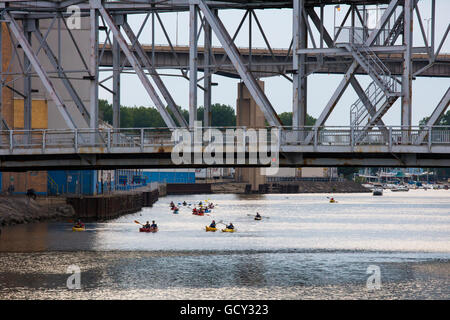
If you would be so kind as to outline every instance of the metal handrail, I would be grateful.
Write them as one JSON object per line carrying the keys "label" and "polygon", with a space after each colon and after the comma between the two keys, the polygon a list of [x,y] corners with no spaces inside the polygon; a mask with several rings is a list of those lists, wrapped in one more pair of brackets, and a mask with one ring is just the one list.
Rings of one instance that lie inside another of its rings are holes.
{"label": "metal handrail", "polygon": [[[76,152],[92,152],[82,147],[94,147],[101,148],[103,153],[115,148],[130,148],[134,150],[139,147],[142,153],[146,147],[175,146],[171,133],[169,138],[170,131],[164,128],[165,132],[161,135],[161,130],[154,128],[127,128],[125,129],[77,129],[73,130],[65,129],[0,130],[0,136],[3,137],[0,149],[9,149],[11,153],[20,152],[16,150],[31,149],[53,150],[52,152],[58,149],[72,149]],[[413,145],[439,144],[450,145],[450,126],[416,126],[405,128],[398,126],[389,126],[381,127],[365,132],[361,139],[355,140],[355,133],[364,131],[364,126],[322,126],[317,128],[313,126],[297,127],[288,126],[284,127],[266,127],[266,129],[276,129],[281,133],[279,145],[301,144],[310,132],[314,132],[314,138],[309,144],[316,145],[342,145],[346,146],[379,144],[392,145],[408,144]],[[248,139],[242,140],[235,135],[232,141],[236,146],[244,143],[247,148],[249,144]],[[120,132],[125,139],[123,143],[114,143],[114,132]],[[27,137],[28,134],[35,137],[30,140],[25,138],[19,142],[11,137],[18,136]],[[123,132],[129,130],[134,130],[133,135],[127,136]],[[243,134],[248,137],[248,129],[241,127]],[[225,134],[228,127],[216,127]],[[267,145],[271,144],[270,135],[266,135]],[[77,139],[80,135],[84,136],[84,141]],[[202,146],[210,143],[202,141]],[[103,139],[98,139],[101,134]],[[210,128],[200,128],[206,130]]]}

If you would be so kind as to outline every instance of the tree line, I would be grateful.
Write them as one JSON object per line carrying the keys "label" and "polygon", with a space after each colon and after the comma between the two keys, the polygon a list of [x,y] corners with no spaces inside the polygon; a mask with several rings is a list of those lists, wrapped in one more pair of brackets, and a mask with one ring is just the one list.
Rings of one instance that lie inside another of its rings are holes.
{"label": "tree line", "polygon": [[[153,107],[143,107],[145,106],[134,107],[120,106],[120,128],[135,128],[158,127],[167,127],[163,120],[157,109]],[[212,120],[211,126],[219,127],[236,126],[236,114],[234,109],[228,105],[216,103],[211,106]],[[108,124],[112,124],[113,113],[112,106],[107,100],[99,99],[99,118]],[[292,112],[284,112],[278,115],[284,126],[292,126]],[[197,119],[203,120],[204,116],[204,107],[202,106],[197,109]],[[308,126],[314,125],[316,119],[309,115],[307,115],[306,124]],[[180,108],[180,112],[188,123],[189,118],[189,114],[188,110]],[[169,113],[173,116],[172,112],[169,109]],[[176,121],[174,117],[172,118]]]}

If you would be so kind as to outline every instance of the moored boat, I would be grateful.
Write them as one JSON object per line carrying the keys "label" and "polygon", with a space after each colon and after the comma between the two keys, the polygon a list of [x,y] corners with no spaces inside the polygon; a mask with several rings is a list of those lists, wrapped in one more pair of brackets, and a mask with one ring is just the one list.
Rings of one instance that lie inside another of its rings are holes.
{"label": "moored boat", "polygon": [[383,194],[383,189],[381,188],[374,188],[373,191],[373,195],[376,196],[382,196]]}
{"label": "moored boat", "polygon": [[409,191],[409,188],[407,186],[401,185],[399,186],[398,186],[392,189],[391,191],[396,192],[400,191],[401,192],[405,192]]}

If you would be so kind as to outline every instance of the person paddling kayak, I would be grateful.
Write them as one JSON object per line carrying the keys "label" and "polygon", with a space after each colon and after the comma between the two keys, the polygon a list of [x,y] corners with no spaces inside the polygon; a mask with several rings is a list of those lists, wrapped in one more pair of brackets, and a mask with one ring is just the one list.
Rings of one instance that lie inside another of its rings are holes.
{"label": "person paddling kayak", "polygon": [[185,200],[183,203],[183,206],[186,206],[187,204],[187,202]]}
{"label": "person paddling kayak", "polygon": [[212,228],[216,228],[216,224],[215,220],[212,220],[212,221],[209,227]]}
{"label": "person paddling kayak", "polygon": [[82,223],[80,219],[78,219],[78,220],[74,227],[77,228],[84,228],[84,224]]}
{"label": "person paddling kayak", "polygon": [[157,225],[153,219],[152,224],[150,227],[150,228],[155,229],[157,228]]}
{"label": "person paddling kayak", "polygon": [[150,222],[148,220],[144,226],[143,224],[143,228],[148,229],[152,226],[148,223]]}
{"label": "person paddling kayak", "polygon": [[230,224],[225,227],[228,229],[234,229],[234,225],[230,222]]}

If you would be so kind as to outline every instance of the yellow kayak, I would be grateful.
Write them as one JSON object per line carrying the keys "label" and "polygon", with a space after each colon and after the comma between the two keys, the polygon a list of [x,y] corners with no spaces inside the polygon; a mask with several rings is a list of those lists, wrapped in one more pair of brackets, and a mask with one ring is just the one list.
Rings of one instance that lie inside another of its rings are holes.
{"label": "yellow kayak", "polygon": [[217,231],[217,228],[214,228],[207,226],[205,227],[207,232],[210,231],[214,232]]}
{"label": "yellow kayak", "polygon": [[72,227],[72,231],[85,231],[85,227],[80,227],[82,228],[78,227]]}
{"label": "yellow kayak", "polygon": [[234,232],[237,230],[235,229],[230,229],[226,228],[221,230],[223,231],[221,232]]}

